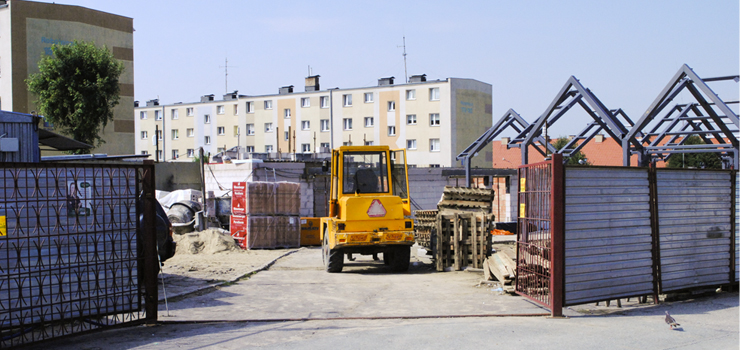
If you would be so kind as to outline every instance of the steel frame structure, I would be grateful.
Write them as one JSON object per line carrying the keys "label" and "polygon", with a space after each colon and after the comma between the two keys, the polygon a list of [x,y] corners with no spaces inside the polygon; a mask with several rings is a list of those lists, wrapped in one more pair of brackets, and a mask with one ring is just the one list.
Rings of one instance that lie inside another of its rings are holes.
{"label": "steel frame structure", "polygon": [[[688,65],[684,64],[678,71],[622,141],[623,159],[624,166],[629,166],[629,157],[635,154],[638,156],[638,166],[646,166],[658,160],[667,160],[672,154],[718,152],[723,160],[723,168],[738,167],[738,132],[740,125],[737,114],[729,108],[728,104],[737,104],[738,101],[724,101],[708,86],[706,82],[731,80],[740,81],[740,75],[701,79]],[[683,91],[688,91],[697,102],[687,104],[679,104],[672,101]],[[693,135],[701,137],[705,145],[685,145],[686,140]]]}

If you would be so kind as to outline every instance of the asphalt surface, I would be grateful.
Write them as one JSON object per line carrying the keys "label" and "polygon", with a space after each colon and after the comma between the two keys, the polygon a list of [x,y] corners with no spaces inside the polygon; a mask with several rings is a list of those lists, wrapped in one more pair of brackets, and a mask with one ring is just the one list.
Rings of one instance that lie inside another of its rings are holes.
{"label": "asphalt surface", "polygon": [[[28,348],[83,349],[318,349],[337,348],[360,349],[411,349],[490,348],[504,346],[509,348],[628,349],[738,349],[739,340],[738,293],[718,293],[683,301],[654,305],[623,302],[623,308],[588,305],[565,309],[566,318],[506,316],[540,314],[547,311],[521,297],[500,294],[493,286],[476,287],[481,274],[466,272],[434,273],[423,256],[415,259],[408,273],[393,274],[380,262],[374,262],[368,257],[358,257],[354,263],[345,262],[345,272],[330,275],[321,269],[320,249],[304,249],[279,260],[269,269],[212,292],[170,302],[168,311],[160,304],[160,325],[125,328],[66,338]],[[672,331],[664,321],[667,309],[683,327]]]}

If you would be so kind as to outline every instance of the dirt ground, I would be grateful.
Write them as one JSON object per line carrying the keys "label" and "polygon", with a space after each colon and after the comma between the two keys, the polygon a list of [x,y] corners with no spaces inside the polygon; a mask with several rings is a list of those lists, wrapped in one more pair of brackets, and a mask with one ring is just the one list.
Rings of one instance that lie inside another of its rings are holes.
{"label": "dirt ground", "polygon": [[159,278],[159,300],[164,302],[165,296],[169,299],[180,297],[201,290],[219,286],[233,282],[251,273],[264,269],[281,257],[294,252],[301,248],[289,249],[259,250],[244,250],[238,247],[227,231],[215,229],[211,229],[204,231],[181,235],[177,235],[173,237],[177,243],[177,250],[175,256],[164,262]]}

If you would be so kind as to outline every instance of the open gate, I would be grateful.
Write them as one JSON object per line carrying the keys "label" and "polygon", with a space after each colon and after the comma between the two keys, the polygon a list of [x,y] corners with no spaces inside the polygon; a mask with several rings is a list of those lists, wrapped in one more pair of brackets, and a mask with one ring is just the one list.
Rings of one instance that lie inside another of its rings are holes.
{"label": "open gate", "polygon": [[516,293],[550,309],[553,316],[562,316],[563,288],[562,267],[554,265],[557,261],[561,265],[563,261],[563,234],[564,230],[563,215],[563,168],[562,155],[553,154],[552,159],[544,162],[520,166],[518,170],[519,184],[519,193],[518,198],[519,208],[517,236],[517,270]]}

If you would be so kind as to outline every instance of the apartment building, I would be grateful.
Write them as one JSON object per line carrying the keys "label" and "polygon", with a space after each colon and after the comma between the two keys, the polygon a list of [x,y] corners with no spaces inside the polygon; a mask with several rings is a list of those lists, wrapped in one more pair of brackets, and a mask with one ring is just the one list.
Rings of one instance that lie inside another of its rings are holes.
{"label": "apartment building", "polygon": [[43,55],[51,55],[51,45],[56,44],[69,44],[76,40],[92,42],[101,47],[105,46],[111,51],[114,57],[123,63],[124,69],[120,78],[120,102],[114,109],[114,120],[105,127],[101,136],[107,142],[91,151],[95,153],[120,154],[132,154],[135,148],[131,141],[135,128],[134,112],[133,29],[133,19],[126,17],[77,6],[18,0],[0,0],[0,109],[23,113],[38,111],[34,104],[36,97],[29,93],[25,80],[32,74],[40,72],[37,63]]}
{"label": "apartment building", "polygon": [[[248,96],[230,93],[217,100],[213,95],[203,96],[199,102],[161,105],[155,99],[135,108],[136,128],[136,154],[150,154],[160,161],[191,161],[201,147],[212,155],[227,151],[238,158],[248,158],[263,154],[321,153],[342,145],[388,145],[393,148],[407,148],[408,163],[420,167],[450,167],[456,165],[455,156],[492,125],[492,85],[471,79],[449,78],[442,80],[428,81],[425,75],[412,76],[408,84],[395,84],[393,77],[380,79],[377,86],[354,88],[320,90],[319,76],[306,77],[305,92],[295,92],[293,86],[282,87],[275,95]],[[491,157],[477,157],[474,166],[490,167]]]}

